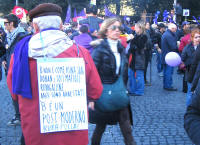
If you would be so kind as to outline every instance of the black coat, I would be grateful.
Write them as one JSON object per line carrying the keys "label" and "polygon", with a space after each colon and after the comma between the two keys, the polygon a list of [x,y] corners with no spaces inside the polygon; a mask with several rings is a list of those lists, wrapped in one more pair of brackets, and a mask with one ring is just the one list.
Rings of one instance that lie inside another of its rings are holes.
{"label": "black coat", "polygon": [[191,91],[193,92],[196,88],[200,77],[200,61],[198,65],[199,66],[197,66],[195,74],[193,78]]}
{"label": "black coat", "polygon": [[196,89],[195,90],[194,94],[193,95],[191,104],[187,107],[187,110],[184,116],[184,127],[188,135],[194,144],[199,145],[200,145],[200,80],[199,82]]}
{"label": "black coat", "polygon": [[6,39],[6,34],[4,30],[2,30],[4,29],[0,27],[0,34],[1,32],[0,39],[0,56],[1,58],[4,54],[5,56],[6,51],[5,47]]}
{"label": "black coat", "polygon": [[[116,76],[116,62],[115,57],[107,41],[107,39],[105,39],[96,47],[95,47],[92,53],[92,55],[93,59],[98,71],[103,84],[108,83],[113,83],[117,80],[118,76],[117,74]],[[120,110],[118,111],[107,112],[103,112],[98,109],[95,109],[95,111],[91,110],[89,110],[89,121],[90,123],[99,124],[111,124],[109,125],[117,124],[117,123],[119,120],[120,115]],[[128,74],[127,69],[127,64],[126,57],[124,54],[124,48],[119,41],[118,46],[118,51],[120,54],[121,55],[121,59],[124,59],[125,65],[124,70],[121,72],[119,73],[122,73],[125,82],[124,83],[126,84]],[[127,110],[130,111],[127,113],[129,113],[131,121],[132,123],[132,115],[130,107],[130,105],[129,105]]]}
{"label": "black coat", "polygon": [[146,44],[148,39],[146,35],[147,34],[143,34],[139,35],[135,35],[134,39],[132,40],[131,40],[130,44],[130,48],[128,52],[129,57],[132,53],[132,59],[130,63],[130,68],[134,70],[134,71],[137,70],[144,70],[145,68],[145,54]]}
{"label": "black coat", "polygon": [[153,44],[155,41],[156,43],[155,38],[154,34],[155,36],[155,32],[152,30],[154,33],[153,32],[153,37],[150,35],[152,35],[150,29],[150,30],[146,30],[147,42],[145,48],[145,59],[146,63],[150,62],[152,57],[152,54]]}
{"label": "black coat", "polygon": [[195,51],[194,47],[192,43],[190,43],[185,47],[184,48],[182,52],[181,57],[181,58],[184,63],[186,66],[186,72],[185,70],[186,79],[187,81],[189,70],[190,72],[190,69],[192,62],[195,52]]}
{"label": "black coat", "polygon": [[158,44],[158,46],[161,50],[161,39],[163,34],[159,31],[157,32],[156,33],[156,40],[155,44]]}
{"label": "black coat", "polygon": [[6,49],[6,54],[5,59],[7,64],[6,65],[7,70],[8,72],[9,68],[11,56],[13,54],[15,47],[15,46],[17,43],[18,42],[27,35],[26,34],[25,32],[19,32],[17,35],[8,49]]}
{"label": "black coat", "polygon": [[190,69],[188,75],[187,81],[191,83],[192,83],[196,70],[198,63],[199,65],[200,59],[200,46],[198,46],[195,52],[192,60],[192,65],[191,63]]}
{"label": "black coat", "polygon": [[[117,80],[118,76],[118,74],[116,74],[116,62],[115,57],[107,41],[107,39],[105,39],[101,42],[100,46],[99,44],[96,48],[95,47],[92,53],[92,57],[93,59],[100,76],[102,83],[108,84],[112,84],[113,83]],[[120,42],[118,44],[118,52],[120,53],[121,57],[121,59],[124,59],[124,63],[125,61],[127,65],[126,55],[125,57],[124,50],[125,50],[123,46],[122,46]],[[123,67],[125,68],[122,73],[123,73],[124,79],[125,82],[127,79],[127,67]]]}
{"label": "black coat", "polygon": [[5,39],[2,37],[0,37],[0,56],[1,58],[4,54],[5,56],[6,51],[5,44],[4,46]]}

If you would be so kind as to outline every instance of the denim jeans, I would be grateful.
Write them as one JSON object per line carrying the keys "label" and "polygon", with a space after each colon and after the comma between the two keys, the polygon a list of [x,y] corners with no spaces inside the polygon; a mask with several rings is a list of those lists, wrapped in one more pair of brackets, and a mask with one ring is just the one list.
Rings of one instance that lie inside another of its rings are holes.
{"label": "denim jeans", "polygon": [[163,64],[161,62],[161,55],[156,49],[157,61],[157,69],[158,73],[162,72],[163,70]]}
{"label": "denim jeans", "polygon": [[191,93],[192,84],[188,82],[187,83],[187,88],[186,101],[186,106],[189,106],[190,102],[191,104],[192,96],[192,91]]}
{"label": "denim jeans", "polygon": [[173,81],[172,77],[174,68],[166,64],[164,64],[163,67],[163,71],[164,75],[163,80],[163,88],[172,88]]}
{"label": "denim jeans", "polygon": [[129,91],[129,93],[132,93],[140,95],[144,95],[144,70],[136,70],[136,76],[135,73],[132,69],[129,68],[128,71],[128,85],[127,87]]}

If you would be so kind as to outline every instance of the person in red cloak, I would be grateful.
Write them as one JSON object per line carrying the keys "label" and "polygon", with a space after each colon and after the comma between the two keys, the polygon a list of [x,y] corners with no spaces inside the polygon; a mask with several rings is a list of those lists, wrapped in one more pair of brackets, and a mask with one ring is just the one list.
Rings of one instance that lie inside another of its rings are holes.
{"label": "person in red cloak", "polygon": [[102,92],[103,87],[102,86],[101,81],[92,58],[89,53],[89,51],[84,48],[80,46],[77,47],[65,34],[65,33],[61,31],[62,27],[61,15],[62,11],[61,7],[55,4],[48,3],[44,3],[37,6],[29,12],[29,16],[33,23],[33,26],[35,30],[35,34],[31,36],[27,36],[20,41],[15,48],[14,53],[11,58],[10,66],[7,78],[7,83],[10,91],[14,100],[18,100],[21,117],[21,125],[26,145],[88,145],[88,130],[69,131],[65,132],[45,133],[40,133],[40,123],[38,86],[37,69],[37,59],[45,56],[48,58],[60,58],[77,57],[81,57],[85,60],[86,80],[86,86],[88,101],[88,106],[93,109],[95,100],[99,98]]}

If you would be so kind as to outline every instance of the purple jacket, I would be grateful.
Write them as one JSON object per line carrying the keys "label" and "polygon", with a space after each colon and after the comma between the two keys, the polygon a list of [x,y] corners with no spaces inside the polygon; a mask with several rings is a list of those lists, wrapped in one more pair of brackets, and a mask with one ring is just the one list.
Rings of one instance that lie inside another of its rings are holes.
{"label": "purple jacket", "polygon": [[93,48],[90,44],[90,43],[92,40],[91,36],[87,33],[83,33],[79,35],[74,37],[75,42],[81,46],[82,46],[87,49],[88,49],[91,55]]}

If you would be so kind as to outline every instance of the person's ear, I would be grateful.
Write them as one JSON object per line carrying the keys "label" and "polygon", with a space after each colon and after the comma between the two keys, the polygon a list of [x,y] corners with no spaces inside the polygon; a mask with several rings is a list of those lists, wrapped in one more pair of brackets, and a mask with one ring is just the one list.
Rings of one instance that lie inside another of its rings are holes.
{"label": "person's ear", "polygon": [[32,23],[33,25],[33,27],[36,33],[38,33],[40,30],[37,24],[36,23]]}
{"label": "person's ear", "polygon": [[60,26],[60,30],[64,30],[63,23],[61,22]]}

